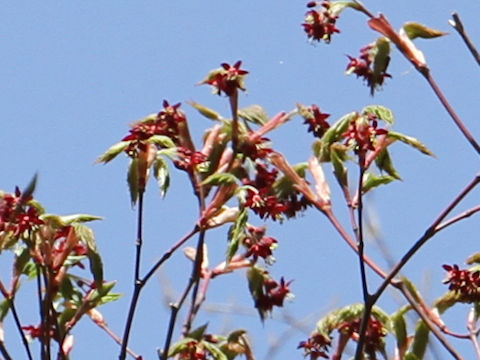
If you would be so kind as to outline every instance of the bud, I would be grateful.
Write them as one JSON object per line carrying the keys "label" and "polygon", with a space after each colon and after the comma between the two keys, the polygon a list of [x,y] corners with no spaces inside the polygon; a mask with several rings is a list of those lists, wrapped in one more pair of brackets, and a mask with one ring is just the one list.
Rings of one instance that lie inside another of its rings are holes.
{"label": "bud", "polygon": [[94,322],[96,324],[99,326],[103,326],[106,325],[103,315],[96,309],[95,308],[91,308],[87,313],[89,316]]}
{"label": "bud", "polygon": [[315,180],[315,186],[316,194],[318,195],[319,199],[318,203],[322,209],[329,208],[331,204],[330,197],[330,189],[328,183],[325,178],[323,170],[321,166],[316,157],[311,157],[309,161],[309,169],[313,176]]}
{"label": "bud", "polygon": [[62,350],[65,355],[68,355],[72,349],[74,344],[74,336],[70,334],[66,336],[62,344]]}

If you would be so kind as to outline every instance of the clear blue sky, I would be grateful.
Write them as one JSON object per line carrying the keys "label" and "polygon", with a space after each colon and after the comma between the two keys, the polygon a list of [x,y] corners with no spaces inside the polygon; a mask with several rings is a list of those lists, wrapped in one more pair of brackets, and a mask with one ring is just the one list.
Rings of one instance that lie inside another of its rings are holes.
{"label": "clear blue sky", "polygon": [[[430,89],[406,60],[394,52],[386,86],[372,98],[361,80],[345,76],[346,54],[357,56],[359,49],[379,37],[365,25],[366,17],[348,10],[337,23],[342,32],[329,44],[309,45],[301,27],[306,9],[304,1],[283,0],[271,2],[209,0],[205,1],[85,1],[1,2],[0,44],[3,53],[0,62],[0,162],[2,166],[0,188],[8,192],[27,183],[35,172],[40,173],[36,196],[52,213],[93,213],[106,219],[93,225],[104,260],[107,280],[118,279],[117,291],[126,294],[122,299],[101,309],[112,329],[121,334],[132,287],[135,212],[131,209],[126,183],[127,157],[121,157],[107,166],[93,165],[98,155],[128,132],[128,123],[161,109],[162,99],[183,103],[197,142],[210,124],[184,102],[192,99],[227,114],[226,98],[211,96],[209,88],[194,85],[220,63],[241,60],[250,73],[247,79],[248,94],[241,94],[241,106],[260,104],[271,114],[294,108],[296,103],[317,104],[334,119],[372,103],[390,107],[396,115],[396,129],[421,139],[438,156],[434,160],[397,143],[392,150],[395,163],[404,180],[378,190],[368,200],[385,242],[396,260],[415,241],[443,208],[477,172],[478,158],[454,127]],[[235,314],[204,312],[196,324],[209,319],[212,333],[244,327],[252,331],[252,342],[259,359],[302,358],[295,346],[313,329],[318,316],[335,307],[362,300],[356,258],[321,215],[312,210],[304,217],[279,226],[268,223],[272,235],[278,238],[277,262],[272,268],[273,276],[294,279],[292,290],[297,296],[285,306],[285,315],[305,320],[297,330],[283,323],[281,310],[262,326],[253,309],[243,274],[234,274],[214,281],[205,306],[209,309],[234,308]],[[417,41],[442,89],[475,135],[480,136],[478,109],[480,98],[478,69],[456,33],[446,24],[453,10],[458,10],[473,40],[480,44],[480,1],[395,1],[365,0],[372,13],[384,12],[397,29],[405,21],[415,20],[451,33],[442,39]],[[145,264],[151,264],[177,239],[191,229],[196,218],[195,201],[184,177],[175,175],[169,195],[162,201],[152,181],[146,200]],[[155,359],[155,348],[163,345],[168,312],[165,303],[166,292],[176,299],[186,283],[190,264],[180,252],[144,290],[131,339],[131,347],[147,359]],[[443,292],[441,263],[460,263],[478,248],[478,220],[474,218],[440,234],[416,256],[404,271],[426,292],[427,301]],[[74,359],[110,359],[118,357],[118,346],[86,319],[75,331]],[[294,163],[308,159],[312,137],[297,117],[293,121],[270,136],[276,146]],[[207,239],[213,262],[223,260],[226,229],[212,232]],[[5,322],[7,346],[19,360],[24,356],[10,318]],[[339,190],[331,180],[335,209],[347,224],[346,210]],[[28,290],[18,300],[28,309],[24,319],[36,324],[37,318],[31,308]],[[366,251],[382,263],[382,255],[370,241]],[[461,309],[453,326],[461,332],[466,309]],[[276,356],[267,354],[273,341],[282,340]],[[389,313],[395,309],[391,293],[385,294],[391,300],[381,302]],[[477,205],[478,190],[460,208]],[[1,263],[2,279],[8,278],[9,270]]]}

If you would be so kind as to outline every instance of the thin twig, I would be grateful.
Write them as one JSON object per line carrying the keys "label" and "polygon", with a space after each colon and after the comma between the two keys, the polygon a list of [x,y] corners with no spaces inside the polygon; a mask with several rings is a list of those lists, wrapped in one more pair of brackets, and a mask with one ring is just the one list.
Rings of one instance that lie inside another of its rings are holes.
{"label": "thin twig", "polygon": [[[105,322],[97,322],[93,322],[108,334],[115,342],[121,346],[122,346],[122,339],[116,334],[111,330]],[[141,356],[137,354],[128,347],[126,349],[127,353],[131,355],[134,359],[141,359]]]}
{"label": "thin twig", "polygon": [[13,360],[9,354],[7,350],[3,341],[0,341],[0,352],[4,358],[4,360]]}
{"label": "thin twig", "polygon": [[13,299],[9,299],[10,304],[9,304],[14,320],[15,324],[20,335],[26,352],[29,360],[33,360],[33,357],[31,353],[29,345],[25,335],[22,329],[21,323],[17,312],[16,309]]}
{"label": "thin twig", "polygon": [[384,280],[376,292],[372,296],[375,303],[389,284],[408,261],[426,242],[436,234],[437,228],[445,218],[460,202],[464,197],[480,183],[480,175],[476,175],[472,181],[458,194],[452,202],[446,207],[432,224],[425,232],[423,236],[408,250]]}
{"label": "thin twig", "polygon": [[478,205],[461,213],[443,222],[436,227],[436,232],[438,232],[456,223],[457,222],[467,218],[471,216],[480,211],[480,205]]}
{"label": "thin twig", "polygon": [[463,24],[460,19],[459,14],[455,12],[452,14],[453,20],[449,20],[449,24],[457,31],[462,38],[478,65],[480,65],[480,54],[475,47],[473,43],[470,39],[464,28]]}
{"label": "thin twig", "polygon": [[126,350],[128,346],[129,337],[132,326],[134,315],[138,301],[142,286],[140,275],[140,268],[141,254],[143,238],[143,198],[144,192],[140,191],[138,199],[138,209],[137,228],[136,251],[134,274],[134,289],[131,300],[123,335],[122,345],[119,357],[119,360],[124,360],[126,357]]}

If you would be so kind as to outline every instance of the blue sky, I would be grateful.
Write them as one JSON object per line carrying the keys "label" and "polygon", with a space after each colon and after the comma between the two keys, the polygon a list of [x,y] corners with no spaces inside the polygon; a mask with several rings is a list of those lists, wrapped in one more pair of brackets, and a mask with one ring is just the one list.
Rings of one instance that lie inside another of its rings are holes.
{"label": "blue sky", "polygon": [[[121,157],[107,166],[93,165],[97,156],[127,133],[130,122],[161,109],[162,100],[182,102],[197,143],[210,123],[185,103],[191,99],[228,114],[227,99],[212,95],[206,86],[194,86],[211,70],[223,62],[243,61],[243,67],[251,72],[247,78],[248,93],[241,94],[240,105],[261,104],[271,116],[280,111],[293,109],[296,103],[317,104],[334,119],[370,104],[381,104],[392,109],[397,119],[395,129],[419,138],[437,155],[434,160],[397,143],[391,152],[403,180],[380,189],[367,199],[385,243],[396,260],[425,230],[435,217],[477,172],[477,157],[460,135],[426,83],[398,53],[393,53],[390,71],[393,77],[373,99],[360,79],[344,75],[348,54],[357,56],[359,49],[379,37],[365,25],[366,17],[348,10],[337,23],[342,33],[334,36],[331,44],[309,45],[301,26],[306,9],[303,1],[252,2],[211,0],[202,2],[164,1],[2,2],[0,80],[0,116],[2,127],[0,134],[1,189],[12,191],[15,185],[23,186],[38,171],[37,198],[53,213],[92,213],[106,219],[93,225],[104,260],[107,279],[118,280],[117,291],[126,294],[122,299],[101,309],[113,330],[121,334],[132,287],[135,212],[131,209],[126,182],[127,157]],[[277,262],[270,271],[276,276],[294,280],[292,287],[296,299],[286,304],[284,316],[280,310],[262,326],[253,309],[243,274],[234,274],[214,281],[206,303],[207,309],[234,309],[234,314],[204,311],[196,325],[209,319],[212,332],[244,327],[252,331],[252,342],[259,359],[265,359],[273,340],[282,340],[276,356],[268,355],[268,359],[302,358],[295,346],[313,329],[318,316],[338,306],[362,300],[356,258],[320,214],[311,210],[302,218],[279,225],[268,222],[270,233],[278,239]],[[417,40],[441,88],[474,134],[480,134],[478,68],[456,33],[446,24],[453,10],[458,10],[473,40],[480,44],[480,1],[416,1],[388,2],[368,0],[364,3],[373,13],[384,12],[396,28],[411,19],[451,33],[448,37],[427,41]],[[191,228],[196,219],[195,201],[184,177],[175,175],[168,197],[162,201],[152,181],[146,199],[145,268]],[[143,292],[130,346],[147,359],[155,359],[155,348],[162,346],[167,322],[166,293],[177,297],[187,281],[190,263],[179,252]],[[474,217],[440,234],[420,251],[404,272],[424,290],[429,301],[443,292],[441,263],[460,263],[478,248],[478,222]],[[298,117],[270,136],[278,150],[283,151],[292,163],[304,161],[310,156],[311,137]],[[75,332],[76,344],[72,358],[115,358],[118,347],[87,319]],[[214,263],[224,256],[226,229],[215,230],[207,239]],[[339,190],[330,176],[335,210],[346,223],[348,215]],[[23,354],[8,319],[5,324],[7,345],[19,359]],[[27,291],[18,299],[27,309],[26,319],[36,322]],[[394,311],[396,294],[392,291],[382,303],[388,312]],[[366,251],[383,264],[382,255],[375,244],[368,242]],[[296,331],[282,319],[290,317],[306,319]],[[459,209],[477,205],[478,191],[472,194]],[[451,318],[464,319],[467,309],[462,309]],[[457,320],[452,327],[464,332],[464,324]],[[11,271],[1,263],[2,279]],[[371,275],[372,286],[379,282]]]}

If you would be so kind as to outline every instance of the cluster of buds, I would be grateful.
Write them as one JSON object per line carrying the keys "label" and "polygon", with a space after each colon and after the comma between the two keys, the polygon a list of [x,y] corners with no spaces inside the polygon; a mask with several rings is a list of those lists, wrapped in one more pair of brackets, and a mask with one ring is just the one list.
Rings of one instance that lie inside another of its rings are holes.
{"label": "cluster of buds", "polygon": [[304,356],[306,357],[308,356],[310,360],[316,360],[319,358],[323,358],[328,359],[328,349],[331,345],[331,341],[330,337],[325,336],[315,331],[306,341],[301,341],[297,348],[304,350]]}
{"label": "cluster of buds", "polygon": [[305,16],[305,21],[302,25],[309,39],[320,42],[322,40],[329,43],[333,34],[335,33],[339,33],[340,31],[335,25],[338,16],[331,13],[330,8],[330,1],[324,1],[319,3],[312,1],[307,4],[307,8],[314,8],[318,6],[318,9],[312,9],[308,11]]}
{"label": "cluster of buds", "polygon": [[[386,335],[387,331],[381,322],[373,317],[370,317],[365,335],[364,352],[368,354],[370,358],[375,358],[375,352],[381,350],[384,343],[383,339]],[[343,323],[338,328],[339,333],[346,338],[351,338],[358,341],[360,331],[361,323],[361,319],[357,317],[357,319]]]}
{"label": "cluster of buds", "polygon": [[347,75],[352,73],[356,74],[357,78],[363,78],[368,85],[371,89],[373,94],[374,89],[384,84],[385,78],[391,78],[391,75],[386,72],[388,65],[388,58],[387,56],[386,61],[382,68],[375,72],[373,67],[376,53],[377,51],[377,47],[373,45],[369,45],[361,48],[359,57],[355,58],[351,56],[347,55],[350,61],[349,62],[346,69]]}
{"label": "cluster of buds", "polygon": [[232,66],[227,63],[222,63],[221,68],[211,71],[207,76],[200,84],[207,84],[212,86],[214,93],[219,95],[223,93],[228,96],[231,96],[239,89],[243,91],[245,90],[244,78],[249,72],[240,68],[242,63],[241,61],[238,61]]}
{"label": "cluster of buds", "polygon": [[455,292],[460,295],[460,301],[468,303],[472,303],[480,301],[480,271],[471,271],[467,269],[460,270],[457,264],[452,265],[445,265],[441,266],[447,271],[447,277],[443,282],[449,285],[449,290]]}
{"label": "cluster of buds", "polygon": [[17,186],[13,194],[8,193],[3,195],[0,200],[0,243],[3,242],[2,238],[11,236],[16,237],[21,236],[25,231],[29,231],[34,227],[44,223],[39,217],[39,210],[34,206],[27,204],[33,199],[31,195],[27,198],[23,197],[21,192]]}
{"label": "cluster of buds", "polygon": [[375,151],[375,144],[376,136],[381,135],[385,135],[389,132],[385,129],[378,129],[378,119],[376,115],[372,114],[368,114],[367,116],[359,116],[353,121],[352,121],[347,130],[343,135],[347,146],[351,146],[356,154],[364,154],[368,151]]}

